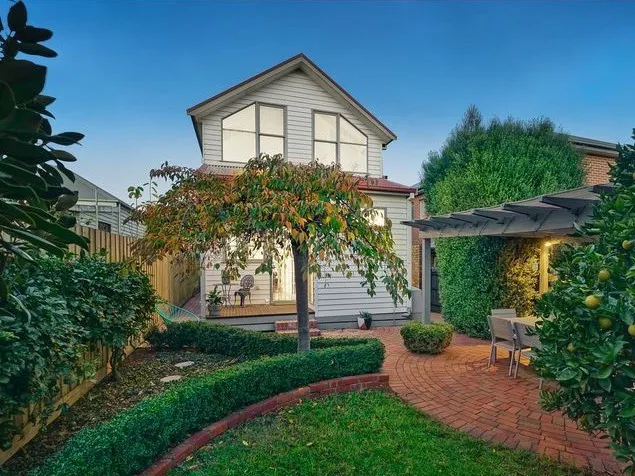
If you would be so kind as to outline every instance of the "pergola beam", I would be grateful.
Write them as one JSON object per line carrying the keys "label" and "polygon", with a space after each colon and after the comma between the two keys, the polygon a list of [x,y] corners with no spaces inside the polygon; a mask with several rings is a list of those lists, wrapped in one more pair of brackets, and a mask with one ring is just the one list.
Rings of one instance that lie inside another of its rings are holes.
{"label": "pergola beam", "polygon": [[501,223],[506,219],[510,218],[514,218],[516,216],[513,212],[509,212],[501,210],[485,209],[474,209],[473,214],[482,217],[495,220]]}
{"label": "pergola beam", "polygon": [[472,214],[466,213],[451,213],[450,216],[451,218],[475,225],[482,224],[492,219],[484,217],[479,217]]}
{"label": "pergola beam", "polygon": [[569,210],[569,211],[577,216],[588,206],[594,203],[595,200],[588,198],[573,198],[569,197],[547,196],[543,196],[540,200],[544,203]]}
{"label": "pergola beam", "polygon": [[543,216],[547,214],[553,210],[559,208],[554,206],[547,206],[529,205],[514,203],[504,204],[503,207],[504,210],[525,215],[536,221],[538,217]]}

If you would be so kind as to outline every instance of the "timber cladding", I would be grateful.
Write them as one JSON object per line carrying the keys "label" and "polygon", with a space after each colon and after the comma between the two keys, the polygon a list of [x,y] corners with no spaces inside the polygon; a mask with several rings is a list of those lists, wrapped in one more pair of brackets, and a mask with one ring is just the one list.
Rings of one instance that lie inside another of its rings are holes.
{"label": "timber cladding", "polygon": [[[200,267],[198,260],[174,262],[169,259],[165,259],[141,267],[149,277],[153,287],[160,297],[170,303],[181,305],[198,291]],[[111,351],[112,350],[99,344],[93,349],[84,353],[82,361],[95,363],[95,373],[69,386],[59,379],[59,394],[53,408],[56,409],[47,420],[49,424],[55,420],[61,412],[58,408],[62,405],[72,405],[89,391],[97,383],[111,372],[109,362]],[[90,253],[97,253],[105,249],[108,261],[117,262],[132,258],[132,246],[136,238],[114,234],[92,228],[77,226],[74,231],[90,240],[89,249]],[[16,426],[23,429],[14,438],[10,449],[0,451],[0,466],[39,433],[41,426],[32,422],[33,418],[43,406],[41,403],[35,402],[14,418]],[[132,341],[126,350],[126,354],[131,353],[140,341]],[[71,252],[78,254],[79,248],[72,245]]]}

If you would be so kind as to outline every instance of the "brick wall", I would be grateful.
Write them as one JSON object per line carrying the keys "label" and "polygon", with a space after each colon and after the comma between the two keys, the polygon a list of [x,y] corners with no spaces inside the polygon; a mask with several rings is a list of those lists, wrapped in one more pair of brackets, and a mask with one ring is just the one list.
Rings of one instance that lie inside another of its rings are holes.
{"label": "brick wall", "polygon": [[583,162],[583,166],[586,172],[586,184],[591,185],[600,184],[609,182],[609,162],[612,166],[616,161],[613,159],[599,156],[589,155],[588,154],[584,156]]}

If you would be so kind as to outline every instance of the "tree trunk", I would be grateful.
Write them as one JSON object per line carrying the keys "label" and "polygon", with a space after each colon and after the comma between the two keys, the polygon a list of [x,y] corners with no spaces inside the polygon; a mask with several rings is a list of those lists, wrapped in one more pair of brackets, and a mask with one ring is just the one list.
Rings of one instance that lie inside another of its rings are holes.
{"label": "tree trunk", "polygon": [[291,246],[294,260],[295,283],[298,331],[298,351],[310,351],[309,315],[308,302],[308,251],[300,249],[300,244],[292,242]]}

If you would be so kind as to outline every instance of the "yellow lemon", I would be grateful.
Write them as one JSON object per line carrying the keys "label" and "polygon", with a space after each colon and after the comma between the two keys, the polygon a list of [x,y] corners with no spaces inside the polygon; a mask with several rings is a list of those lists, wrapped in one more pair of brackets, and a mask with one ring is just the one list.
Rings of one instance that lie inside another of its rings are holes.
{"label": "yellow lemon", "polygon": [[622,242],[622,246],[624,250],[628,251],[632,249],[633,245],[633,241],[629,240],[625,240]]}
{"label": "yellow lemon", "polygon": [[590,295],[586,297],[584,301],[586,306],[591,309],[596,309],[600,306],[601,300],[598,296],[592,295]]}
{"label": "yellow lemon", "polygon": [[598,321],[599,324],[601,328],[606,330],[611,328],[613,324],[613,322],[610,318],[606,317],[601,317]]}
{"label": "yellow lemon", "polygon": [[631,336],[635,337],[635,324],[632,324],[628,326],[628,332]]}
{"label": "yellow lemon", "polygon": [[568,352],[574,352],[576,349],[576,347],[571,343],[569,343],[567,347]]}

